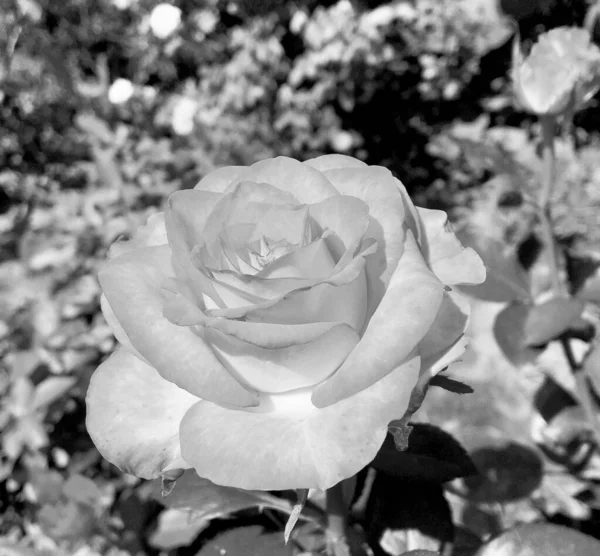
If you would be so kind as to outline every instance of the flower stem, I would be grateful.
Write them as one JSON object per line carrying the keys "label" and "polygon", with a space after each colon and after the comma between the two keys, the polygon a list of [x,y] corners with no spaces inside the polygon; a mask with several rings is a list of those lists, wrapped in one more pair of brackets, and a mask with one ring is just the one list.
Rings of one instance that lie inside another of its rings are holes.
{"label": "flower stem", "polygon": [[348,507],[344,499],[343,490],[342,486],[343,482],[340,482],[326,491],[327,534],[327,545],[329,556],[350,556],[351,554],[347,536],[348,518]]}
{"label": "flower stem", "polygon": [[564,294],[564,290],[561,279],[557,256],[557,247],[551,224],[550,202],[556,179],[556,158],[554,142],[554,129],[556,121],[554,116],[545,116],[541,118],[542,136],[542,152],[543,164],[542,187],[539,202],[539,218],[548,255],[553,290],[558,295]]}
{"label": "flower stem", "polygon": [[[555,135],[554,131],[556,120],[553,116],[541,117],[542,136],[543,180],[539,203],[539,217],[545,244],[547,249],[553,290],[556,296],[562,296],[568,293],[562,279],[557,257],[558,246],[552,229],[550,209],[550,202],[556,179],[556,156],[554,144]],[[564,354],[575,379],[577,393],[581,406],[592,429],[596,442],[596,447],[600,449],[600,424],[598,420],[590,393],[586,374],[581,365],[576,359],[569,338],[562,338],[561,343]]]}

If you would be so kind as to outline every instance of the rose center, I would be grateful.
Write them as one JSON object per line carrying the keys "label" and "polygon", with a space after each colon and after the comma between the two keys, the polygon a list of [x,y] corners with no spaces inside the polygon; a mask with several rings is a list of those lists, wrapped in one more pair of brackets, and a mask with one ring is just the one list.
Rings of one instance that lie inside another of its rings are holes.
{"label": "rose center", "polygon": [[291,252],[299,246],[291,244],[285,239],[274,241],[263,235],[260,240],[250,243],[247,247],[247,251],[250,262],[253,267],[259,271],[263,269],[285,255]]}

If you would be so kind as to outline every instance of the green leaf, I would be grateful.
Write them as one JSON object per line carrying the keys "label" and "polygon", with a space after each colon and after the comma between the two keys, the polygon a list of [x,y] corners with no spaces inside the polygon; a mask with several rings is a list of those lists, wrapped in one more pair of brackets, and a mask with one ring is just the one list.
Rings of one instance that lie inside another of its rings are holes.
{"label": "green leaf", "polygon": [[72,474],[67,480],[63,486],[63,493],[68,499],[87,506],[95,507],[102,496],[102,492],[94,482],[94,481],[82,475],[76,474]]}
{"label": "green leaf", "polygon": [[193,510],[195,519],[213,519],[227,516],[241,510],[255,507],[272,508],[289,514],[293,512],[292,504],[288,501],[262,491],[247,491],[235,488],[217,485],[200,477],[194,471],[186,471],[176,482],[170,494],[162,498],[162,481],[158,479],[154,481],[154,498],[169,508],[184,510]]}
{"label": "green leaf", "polygon": [[114,135],[107,123],[91,113],[79,113],[75,119],[75,124],[82,130],[86,132],[89,136],[98,140],[108,145],[112,145],[114,141]]}
{"label": "green leaf", "polygon": [[540,349],[529,347],[525,342],[525,328],[531,307],[532,306],[521,303],[512,303],[506,307],[497,315],[493,329],[494,335],[499,346],[507,359],[516,366],[519,367],[536,359],[541,352]]}
{"label": "green leaf", "polygon": [[76,378],[67,376],[50,376],[36,386],[32,403],[34,410],[45,408],[55,402],[67,393],[73,386],[76,382]]}
{"label": "green leaf", "polygon": [[525,337],[524,340],[525,345],[530,347],[543,345],[555,339],[568,330],[571,325],[579,318],[585,305],[580,301],[572,298],[555,298],[544,303],[534,306],[529,310],[524,328]]}
{"label": "green leaf", "polygon": [[555,525],[539,523],[541,524],[532,524],[522,525],[503,533],[477,551],[476,556],[519,556],[530,555],[543,556],[597,556],[600,552],[600,541],[570,528]]}
{"label": "green leaf", "polygon": [[205,544],[195,556],[292,556],[295,552],[291,547],[285,545],[281,533],[268,533],[259,526],[240,527],[238,526],[222,533],[218,535]]}
{"label": "green leaf", "polygon": [[595,343],[588,353],[583,363],[583,371],[590,381],[596,395],[600,399],[600,343]]}
{"label": "green leaf", "polygon": [[440,387],[450,392],[460,394],[469,394],[474,392],[472,387],[462,382],[444,375],[438,374],[431,379],[429,383],[430,386],[435,386]]}
{"label": "green leaf", "polygon": [[440,552],[435,552],[428,550],[424,550],[416,549],[418,550],[413,550],[406,552],[405,552],[400,556],[440,556]]}
{"label": "green leaf", "polygon": [[297,496],[297,500],[293,507],[292,513],[290,514],[285,527],[284,534],[284,538],[286,545],[288,542],[291,534],[295,526],[306,503],[308,496],[309,489],[296,489]]}
{"label": "green leaf", "polygon": [[470,456],[480,473],[462,480],[464,491],[459,494],[473,501],[479,503],[506,502],[525,498],[540,486],[543,476],[543,462],[538,452],[531,447],[501,436],[494,435],[494,429],[483,428],[479,432],[478,436],[470,438]]}
{"label": "green leaf", "polygon": [[460,477],[471,475],[477,472],[475,466],[466,451],[457,440],[443,430],[431,425],[419,423],[413,424],[407,449],[401,452],[397,449],[392,435],[387,436],[380,450],[371,465],[378,471],[396,477],[414,480],[441,483]]}
{"label": "green leaf", "polygon": [[200,519],[188,511],[169,508],[162,512],[159,517],[156,529],[149,535],[148,542],[152,547],[161,550],[170,550],[184,546],[188,546],[195,540],[199,533],[205,529],[209,524],[209,520],[204,519]]}

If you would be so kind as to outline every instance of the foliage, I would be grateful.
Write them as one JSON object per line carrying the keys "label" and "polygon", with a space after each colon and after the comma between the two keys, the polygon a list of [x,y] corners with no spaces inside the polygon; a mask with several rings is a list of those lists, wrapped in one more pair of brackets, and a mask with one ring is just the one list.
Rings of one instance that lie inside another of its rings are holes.
{"label": "foliage", "polygon": [[[338,151],[393,169],[420,202],[452,207],[461,238],[479,252],[488,266],[488,282],[467,292],[473,296],[472,347],[462,367],[448,370],[447,387],[457,374],[476,391],[463,397],[431,387],[425,405],[412,421],[427,420],[453,434],[467,451],[392,452],[396,471],[365,469],[350,496],[356,546],[368,541],[390,554],[415,547],[405,542],[414,523],[395,519],[404,515],[397,499],[401,494],[423,524],[435,514],[441,530],[454,529],[455,553],[493,554],[494,542],[482,544],[511,526],[545,520],[597,535],[600,480],[596,439],[600,370],[596,332],[600,310],[599,141],[594,103],[563,124],[555,142],[556,172],[550,207],[552,234],[557,238],[563,293],[554,293],[544,230],[536,208],[545,172],[540,156],[542,134],[537,122],[516,110],[511,101],[511,25],[484,0],[374,2],[180,1],[181,23],[164,39],[152,33],[150,16],[155,0],[117,0],[46,2],[15,0],[3,3],[0,66],[0,293],[0,484],[0,549],[8,554],[131,554],[188,549],[212,555],[224,529],[251,526],[227,532],[221,546],[245,547],[262,541],[268,553],[316,553],[323,550],[323,496],[312,491],[287,548],[259,531],[282,527],[296,500],[292,494],[224,494],[214,485],[191,485],[187,494],[194,499],[196,517],[174,503],[189,477],[180,478],[167,498],[157,496],[158,486],[124,476],[101,460],[84,429],[84,397],[92,370],[114,347],[114,339],[100,313],[96,270],[114,239],[129,235],[177,189],[192,187],[205,173],[223,164],[244,164],[279,153],[301,158]],[[588,1],[541,0],[537,2],[501,2],[505,12],[517,18],[526,48],[543,27],[583,23]],[[441,478],[411,489],[394,476],[398,468],[414,470],[433,457]],[[481,475],[439,485],[443,480],[468,474],[473,461]],[[439,550],[441,541],[421,531],[426,547]],[[381,494],[380,503],[368,499],[373,489]]]}

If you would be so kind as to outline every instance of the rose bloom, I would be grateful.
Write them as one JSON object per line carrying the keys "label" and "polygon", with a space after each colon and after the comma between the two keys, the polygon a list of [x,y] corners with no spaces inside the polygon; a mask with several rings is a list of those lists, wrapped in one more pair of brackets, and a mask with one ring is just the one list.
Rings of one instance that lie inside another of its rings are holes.
{"label": "rose bloom", "polygon": [[167,39],[177,28],[181,22],[181,9],[168,3],[162,3],[155,6],[152,11],[150,17],[150,29],[155,36],[160,39]]}
{"label": "rose bloom", "polygon": [[384,441],[389,421],[404,416],[414,386],[430,379],[464,352],[468,304],[452,287],[459,284],[477,284],[485,280],[485,267],[473,249],[464,249],[451,230],[445,212],[415,208],[402,184],[387,170],[344,155],[329,155],[302,162],[283,157],[265,160],[248,167],[225,167],[209,173],[194,189],[172,193],[165,211],[151,217],[130,241],[114,244],[100,273],[103,312],[121,345],[93,374],[87,398],[87,428],[103,456],[123,470],[143,478],[155,478],[175,470],[193,468],[202,477],[221,485],[263,490],[302,488],[326,489],[351,476],[371,462]]}
{"label": "rose bloom", "polygon": [[517,42],[513,51],[512,74],[513,88],[517,104],[524,110],[540,116],[556,116],[568,111],[575,112],[583,108],[588,101],[593,97],[600,87],[600,49],[591,42],[589,32],[582,28],[559,27],[541,35],[528,56],[524,57]]}

